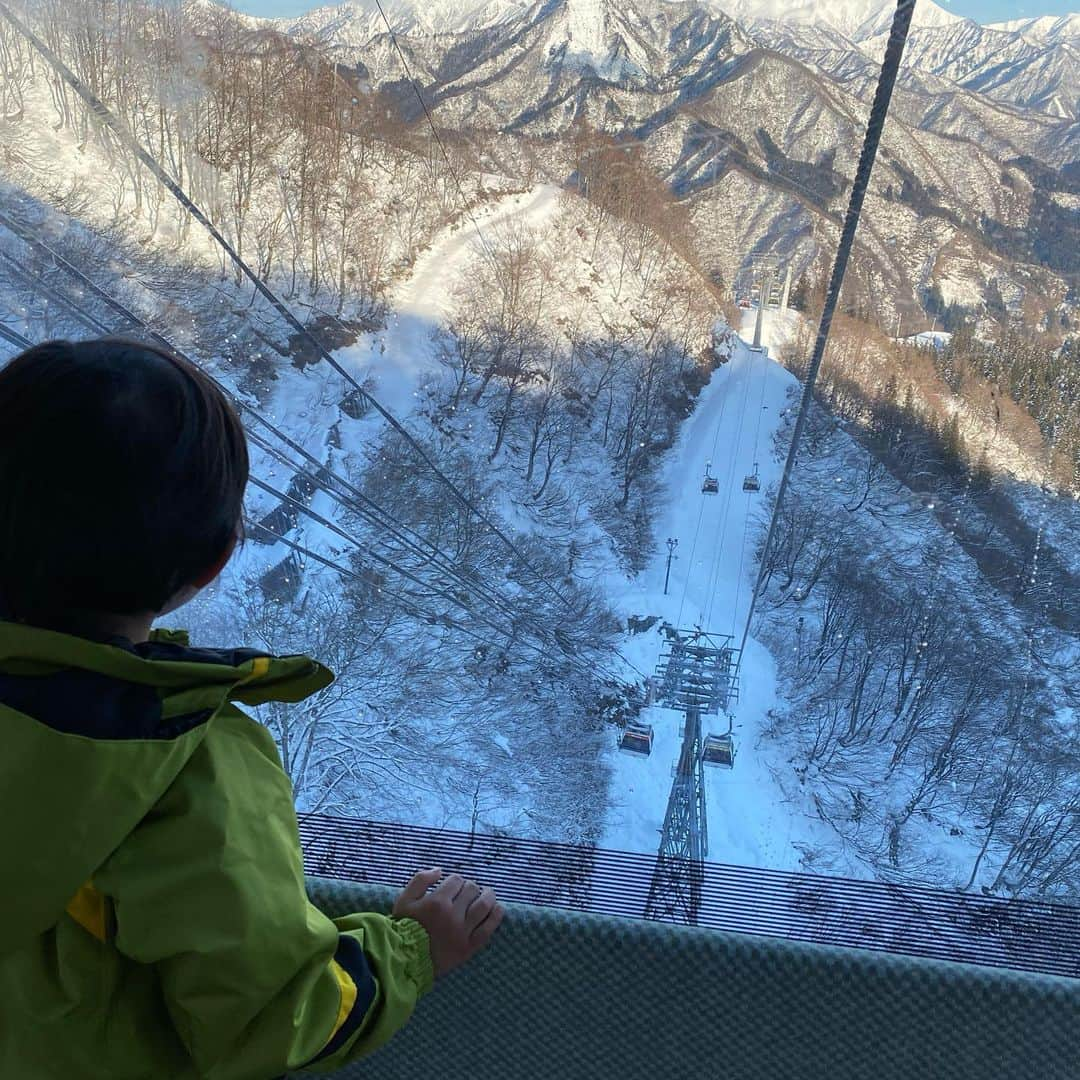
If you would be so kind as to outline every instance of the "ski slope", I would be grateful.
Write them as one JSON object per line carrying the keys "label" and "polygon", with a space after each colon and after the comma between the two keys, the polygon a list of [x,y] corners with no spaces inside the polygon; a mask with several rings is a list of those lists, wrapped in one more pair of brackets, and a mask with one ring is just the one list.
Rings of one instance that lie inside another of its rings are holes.
{"label": "ski slope", "polygon": [[[486,237],[494,238],[512,222],[540,230],[557,210],[560,190],[556,185],[540,185],[525,193],[506,195],[476,210],[441,232],[390,294],[389,317],[384,328],[359,335],[354,343],[334,351],[336,357],[361,384],[369,384],[382,405],[409,427],[424,380],[440,370],[432,333],[447,321],[453,302],[454,288],[475,261],[484,257],[477,225]],[[383,425],[382,417],[372,411],[364,422],[344,428],[340,456],[330,448],[330,435],[339,419],[338,400],[319,380],[288,371],[277,380],[268,411],[271,419],[286,419],[291,433],[309,453],[335,463],[353,453],[360,459]],[[302,543],[323,542],[327,554],[337,558],[341,552],[339,539],[317,525],[308,527],[300,538]],[[327,493],[320,491],[311,498],[311,509],[332,519],[336,503]],[[249,492],[249,504],[259,513],[270,509],[276,501]],[[253,571],[258,563],[248,561],[241,552],[233,563],[239,571]],[[273,560],[286,558],[291,551],[282,543],[272,550]],[[265,471],[272,480],[278,477],[278,467],[271,461]]]}
{"label": "ski slope", "polygon": [[337,355],[358,374],[375,376],[379,400],[398,417],[406,417],[413,411],[418,386],[425,375],[439,368],[431,336],[435,328],[446,323],[452,305],[454,289],[470,263],[484,256],[475,221],[487,238],[497,239],[500,229],[515,220],[540,231],[557,209],[560,190],[556,185],[541,185],[524,194],[508,195],[462,219],[452,228],[444,231],[418,259],[410,275],[391,294],[391,315],[384,330],[362,336],[355,345],[340,351]]}
{"label": "ski slope", "polygon": [[[656,616],[673,624],[741,638],[756,572],[753,547],[758,525],[765,520],[767,491],[778,483],[783,464],[774,458],[771,444],[783,410],[797,406],[797,381],[781,365],[748,347],[756,313],[750,311],[731,361],[716,371],[670,455],[666,480],[670,503],[657,528],[658,550],[651,564],[617,600],[623,615]],[[709,861],[781,869],[799,869],[798,843],[819,836],[820,821],[800,817],[786,801],[772,770],[789,767],[759,740],[767,712],[775,703],[775,671],[770,653],[751,637],[741,666],[741,699],[732,711],[737,752],[734,770],[706,768]],[[640,717],[654,728],[653,752],[647,759],[611,751],[612,793],[603,846],[626,851],[655,852],[679,751],[682,712],[651,706]],[[629,639],[623,653],[646,674],[655,669],[663,641],[658,627]],[[763,340],[772,354],[792,332],[798,317],[790,312],[767,312]],[[679,539],[668,595],[663,595],[668,537]],[[758,464],[762,490],[756,494],[742,491],[742,480]],[[719,482],[719,494],[703,494],[702,483],[707,460]],[[703,717],[703,732],[727,732],[726,717]]]}

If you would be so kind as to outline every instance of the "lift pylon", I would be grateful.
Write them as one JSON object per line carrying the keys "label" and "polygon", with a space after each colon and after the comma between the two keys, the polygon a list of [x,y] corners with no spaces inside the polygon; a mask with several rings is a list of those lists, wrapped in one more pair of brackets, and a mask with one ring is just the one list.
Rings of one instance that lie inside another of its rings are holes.
{"label": "lift pylon", "polygon": [[708,832],[704,777],[704,764],[730,765],[735,758],[729,730],[726,739],[732,753],[726,757],[716,749],[717,736],[703,739],[701,717],[730,707],[738,699],[738,657],[731,636],[705,633],[699,629],[679,630],[666,624],[662,628],[667,640],[659,665],[655,684],[657,704],[686,712],[682,743],[664,818],[659,849],[644,913],[647,918],[696,924],[700,910],[705,858],[708,853]]}
{"label": "lift pylon", "polygon": [[644,914],[646,918],[696,924],[700,910],[704,868],[703,863],[708,851],[707,824],[703,763],[701,753],[701,713],[693,710],[687,713],[680,755],[666,809],[657,861],[651,881]]}

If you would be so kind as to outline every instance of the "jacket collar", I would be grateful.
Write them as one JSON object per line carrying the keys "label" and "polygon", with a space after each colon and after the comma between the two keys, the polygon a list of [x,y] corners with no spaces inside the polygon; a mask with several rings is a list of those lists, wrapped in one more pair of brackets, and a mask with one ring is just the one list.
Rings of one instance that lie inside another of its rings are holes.
{"label": "jacket collar", "polygon": [[153,631],[150,641],[135,645],[122,639],[101,642],[9,622],[0,622],[0,671],[13,675],[47,675],[76,668],[125,682],[156,688],[163,698],[200,689],[219,692],[221,697],[255,706],[271,700],[296,702],[309,696],[333,682],[333,674],[321,664],[303,655],[276,656],[253,649],[210,649],[190,647],[185,631]]}

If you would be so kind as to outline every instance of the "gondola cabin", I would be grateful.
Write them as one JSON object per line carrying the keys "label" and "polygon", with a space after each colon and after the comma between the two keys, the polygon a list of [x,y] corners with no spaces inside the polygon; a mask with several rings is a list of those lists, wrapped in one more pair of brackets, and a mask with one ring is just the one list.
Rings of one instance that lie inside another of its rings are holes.
{"label": "gondola cabin", "polygon": [[702,759],[705,764],[718,767],[733,768],[735,752],[734,741],[730,734],[707,736],[704,741],[702,751]]}
{"label": "gondola cabin", "polygon": [[619,749],[626,753],[641,757],[648,757],[651,752],[653,740],[653,726],[630,722],[625,727],[619,738]]}
{"label": "gondola cabin", "polygon": [[758,492],[760,489],[760,481],[759,477],[758,464],[755,464],[753,473],[746,476],[743,482],[743,490],[749,492]]}
{"label": "gondola cabin", "polygon": [[714,494],[718,494],[719,488],[719,483],[718,478],[712,476],[710,471],[711,463],[707,463],[702,488],[702,493]]}

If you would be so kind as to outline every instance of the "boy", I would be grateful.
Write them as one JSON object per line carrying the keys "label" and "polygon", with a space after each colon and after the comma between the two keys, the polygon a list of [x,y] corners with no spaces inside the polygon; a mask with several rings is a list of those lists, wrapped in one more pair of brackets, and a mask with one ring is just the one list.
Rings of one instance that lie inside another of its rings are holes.
{"label": "boy", "polygon": [[398,897],[391,917],[366,912],[330,921],[306,900],[291,787],[270,734],[234,705],[301,700],[329,684],[333,674],[308,657],[190,648],[183,633],[150,632],[153,619],[178,607],[220,574],[236,543],[249,464],[242,426],[226,399],[203,373],[162,349],[117,338],[85,343],[51,342],[26,351],[0,372],[0,827],[5,879],[0,904],[0,1077],[24,1079],[269,1078],[299,1067],[328,1072],[381,1046],[403,1023],[436,977],[485,946],[503,917],[493,893],[457,876],[419,872]]}

